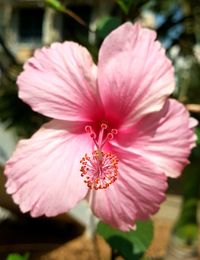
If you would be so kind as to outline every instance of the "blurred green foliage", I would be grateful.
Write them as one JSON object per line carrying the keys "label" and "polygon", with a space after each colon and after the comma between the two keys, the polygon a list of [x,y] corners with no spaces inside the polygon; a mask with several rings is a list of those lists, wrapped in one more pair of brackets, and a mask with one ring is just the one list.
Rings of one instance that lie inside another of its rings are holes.
{"label": "blurred green foliage", "polygon": [[6,259],[7,260],[28,260],[30,256],[30,254],[28,253],[23,254],[25,255],[21,255],[16,253],[12,253],[8,255]]}
{"label": "blurred green foliage", "polygon": [[198,145],[200,145],[200,128],[196,128],[197,142]]}
{"label": "blurred green foliage", "polygon": [[121,22],[121,18],[116,16],[105,16],[97,22],[97,28],[96,33],[99,40],[103,40],[111,31],[115,29],[119,26],[120,26]]}
{"label": "blurred green foliage", "polygon": [[17,89],[16,85],[8,81],[5,85],[6,89],[0,89],[0,120],[6,124],[7,128],[13,128],[17,131],[16,132],[19,137],[25,137],[27,138],[31,136],[33,132],[35,132],[41,125],[42,124],[47,121],[47,118],[35,112],[26,104],[18,98]]}

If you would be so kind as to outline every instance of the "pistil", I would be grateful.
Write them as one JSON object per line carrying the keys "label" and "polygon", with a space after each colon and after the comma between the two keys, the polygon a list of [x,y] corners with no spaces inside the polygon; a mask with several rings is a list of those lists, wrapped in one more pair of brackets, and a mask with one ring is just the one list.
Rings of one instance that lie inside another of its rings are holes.
{"label": "pistil", "polygon": [[91,126],[85,126],[85,130],[90,136],[93,140],[95,145],[95,149],[90,156],[86,153],[80,161],[81,165],[80,172],[81,170],[81,176],[83,177],[84,181],[90,189],[95,189],[95,190],[108,188],[110,184],[115,182],[117,178],[118,174],[118,159],[115,155],[110,152],[104,152],[102,149],[105,144],[114,138],[114,136],[119,132],[115,129],[111,129],[109,132],[107,124],[103,123],[99,132],[98,137]]}

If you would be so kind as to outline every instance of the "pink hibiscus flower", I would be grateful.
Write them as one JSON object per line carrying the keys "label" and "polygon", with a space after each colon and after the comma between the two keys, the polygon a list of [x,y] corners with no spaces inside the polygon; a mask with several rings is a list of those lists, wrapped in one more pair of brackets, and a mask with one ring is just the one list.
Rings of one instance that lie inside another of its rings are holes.
{"label": "pink hibiscus flower", "polygon": [[179,176],[183,168],[188,162],[187,158],[196,141],[193,131],[196,121],[190,117],[183,105],[172,99],[167,99],[174,89],[174,81],[173,68],[171,64],[159,42],[155,41],[156,33],[137,24],[125,23],[106,37],[100,49],[98,65],[96,66],[87,50],[74,42],[54,43],[49,48],[45,47],[35,52],[34,56],[27,61],[24,67],[24,71],[18,76],[19,94],[20,98],[30,105],[32,109],[54,119],[45,125],[28,140],[20,141],[15,152],[6,165],[5,172],[7,179],[7,191],[24,212],[30,212],[33,217],[42,215],[51,216],[66,212],[76,205],[82,199],[87,199],[94,214],[108,224],[125,231],[133,227],[135,220],[144,220],[159,209],[159,205],[164,199],[167,186],[167,176],[174,177]]}

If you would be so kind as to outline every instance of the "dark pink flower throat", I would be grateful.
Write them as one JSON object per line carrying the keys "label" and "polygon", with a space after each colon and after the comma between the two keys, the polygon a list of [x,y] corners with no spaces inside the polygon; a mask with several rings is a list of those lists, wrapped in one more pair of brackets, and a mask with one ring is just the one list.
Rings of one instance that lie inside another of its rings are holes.
{"label": "dark pink flower throat", "polygon": [[81,164],[81,175],[84,179],[84,181],[90,189],[95,189],[95,190],[108,188],[107,187],[116,181],[118,174],[118,159],[115,155],[110,152],[103,152],[102,149],[105,144],[109,141],[113,139],[118,132],[115,128],[108,131],[108,125],[102,122],[98,137],[91,126],[85,126],[85,130],[90,136],[93,140],[95,145],[95,149],[90,157],[86,153],[80,162]]}

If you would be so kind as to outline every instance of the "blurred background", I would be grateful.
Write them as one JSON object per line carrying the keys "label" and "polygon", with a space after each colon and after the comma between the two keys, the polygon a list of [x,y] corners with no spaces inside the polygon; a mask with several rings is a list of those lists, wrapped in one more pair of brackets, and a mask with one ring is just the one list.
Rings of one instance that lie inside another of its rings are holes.
{"label": "blurred background", "polygon": [[[174,64],[176,76],[176,88],[173,97],[181,101],[196,119],[200,121],[200,0],[167,0],[163,1],[149,0],[71,0],[66,1],[48,0],[0,0],[0,259],[6,259],[10,253],[17,252],[22,254],[22,259],[98,259],[94,251],[87,242],[86,238],[82,235],[87,228],[89,215],[87,207],[83,205],[70,214],[60,216],[54,219],[41,218],[36,220],[31,220],[28,215],[21,215],[17,207],[12,202],[9,196],[5,194],[4,185],[3,168],[6,161],[12,153],[18,140],[22,138],[28,138],[48,119],[34,112],[17,97],[16,77],[22,69],[23,64],[33,53],[36,48],[58,41],[73,40],[87,47],[92,54],[95,61],[97,61],[99,47],[107,34],[127,20],[140,21],[144,26],[157,30],[158,38],[166,49],[167,54]],[[191,163],[185,170],[181,178],[177,180],[169,180],[168,199],[161,208],[160,212],[154,217],[154,240],[147,254],[150,259],[166,259],[170,260],[177,259],[198,259],[199,209],[198,211],[200,187],[200,129],[198,125],[196,132],[198,137],[197,144],[191,155]],[[109,249],[99,237],[99,246],[102,254],[100,259],[109,259]],[[180,251],[186,254],[180,256]]]}

